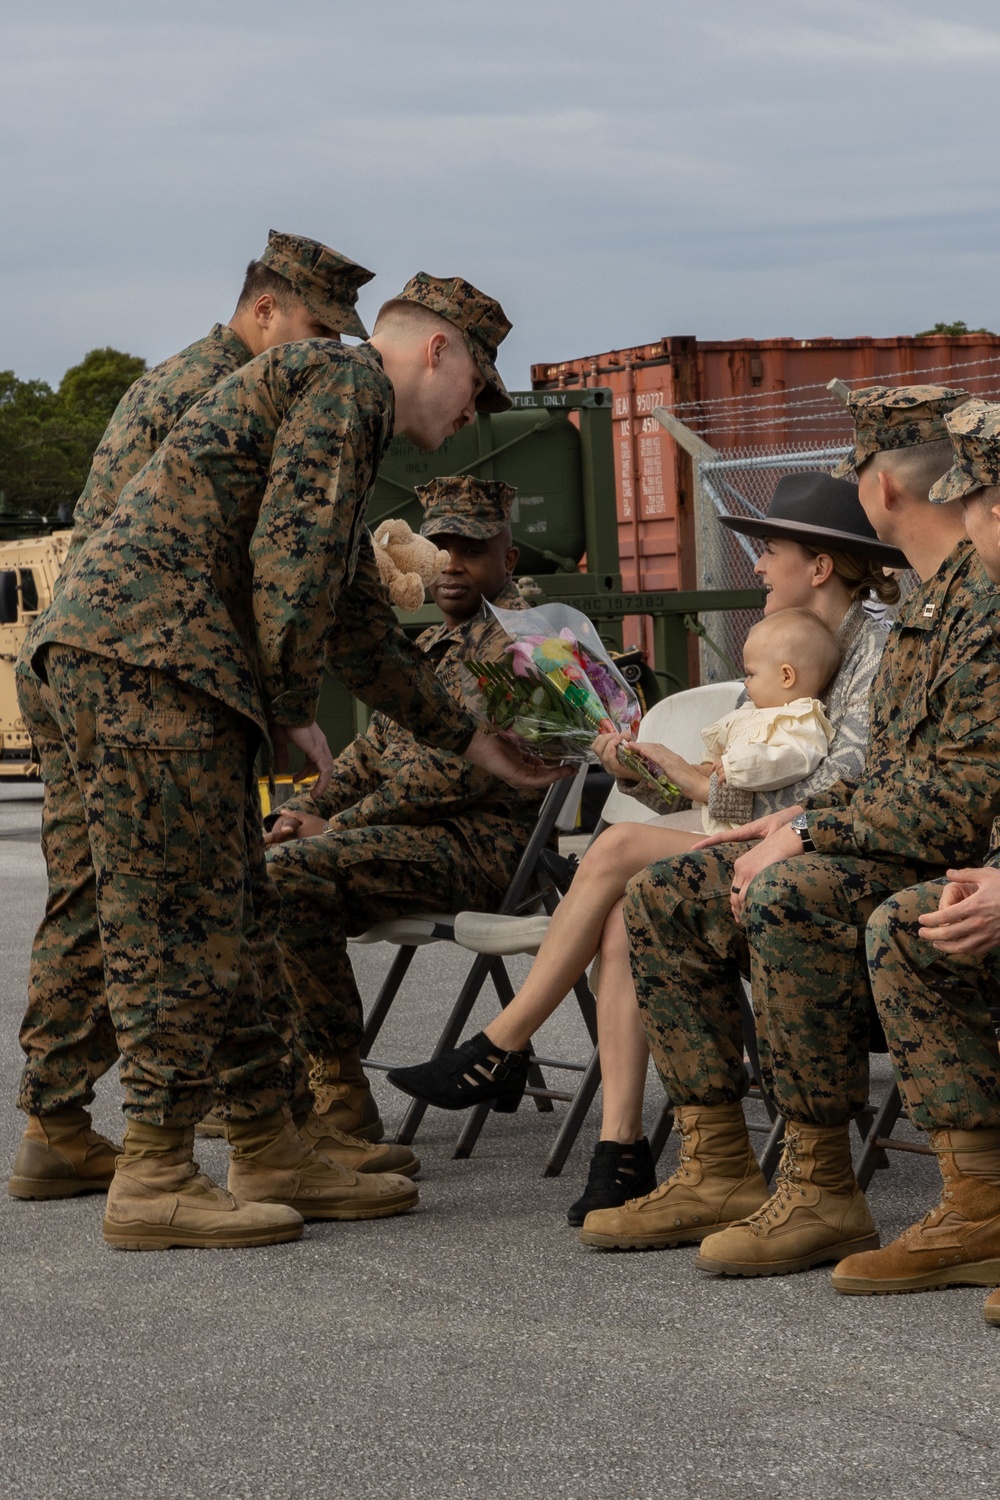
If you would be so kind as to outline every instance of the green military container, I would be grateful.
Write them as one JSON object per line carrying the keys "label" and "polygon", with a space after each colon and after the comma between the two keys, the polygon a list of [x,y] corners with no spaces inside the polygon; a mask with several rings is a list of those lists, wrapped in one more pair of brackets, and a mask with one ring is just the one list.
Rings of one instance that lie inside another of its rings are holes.
{"label": "green military container", "polygon": [[[601,389],[573,392],[514,392],[511,411],[480,415],[431,454],[421,452],[405,438],[394,439],[382,464],[366,518],[371,529],[388,518],[401,518],[418,532],[424,515],[414,488],[439,476],[465,474],[508,482],[519,492],[512,514],[512,531],[520,554],[517,574],[534,578],[544,599],[574,603],[580,595],[620,595],[610,391]],[[325,677],[319,718],[332,746],[339,749],[366,720],[367,713],[335,678]],[[399,618],[414,634],[441,619],[433,604]],[[611,644],[620,643],[620,624],[613,623],[607,635]],[[585,557],[588,571],[579,571]]]}
{"label": "green military container", "polygon": [[[610,391],[596,390],[579,393],[515,393],[512,411],[480,416],[431,454],[422,453],[404,438],[395,438],[383,463],[368,514],[370,527],[389,517],[402,517],[416,532],[423,516],[414,488],[442,475],[471,474],[484,480],[503,479],[519,492],[512,514],[512,528],[520,553],[519,571],[526,574],[576,573],[586,552],[608,553],[603,561],[614,575],[618,570],[613,471],[595,472],[594,449],[610,463],[610,452],[600,454],[603,432],[610,438]],[[613,530],[606,536],[599,525],[601,513],[611,521]]]}

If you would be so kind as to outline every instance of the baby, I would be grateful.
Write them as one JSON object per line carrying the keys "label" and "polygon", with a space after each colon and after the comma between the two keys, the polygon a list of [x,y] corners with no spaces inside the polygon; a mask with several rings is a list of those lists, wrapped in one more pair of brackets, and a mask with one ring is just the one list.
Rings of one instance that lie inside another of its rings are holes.
{"label": "baby", "polygon": [[[744,648],[745,685],[750,701],[703,730],[703,739],[712,765],[713,803],[717,812],[725,810],[725,786],[754,791],[772,791],[798,781],[810,774],[827,754],[834,732],[819,699],[840,665],[840,650],[833,634],[812,612],[801,608],[785,608],[766,617],[749,631]],[[706,833],[725,832],[745,821],[744,815],[732,820],[710,814],[707,805],[702,813]]]}

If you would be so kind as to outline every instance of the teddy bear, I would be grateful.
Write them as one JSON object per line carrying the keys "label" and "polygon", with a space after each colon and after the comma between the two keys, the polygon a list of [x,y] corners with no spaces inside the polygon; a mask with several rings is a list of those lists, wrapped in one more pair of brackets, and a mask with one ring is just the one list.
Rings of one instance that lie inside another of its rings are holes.
{"label": "teddy bear", "polygon": [[446,550],[435,547],[430,540],[412,532],[408,524],[403,519],[389,519],[379,523],[372,535],[376,560],[381,580],[388,590],[392,603],[404,611],[415,611],[423,605],[425,588],[433,581],[448,563],[449,555]]}

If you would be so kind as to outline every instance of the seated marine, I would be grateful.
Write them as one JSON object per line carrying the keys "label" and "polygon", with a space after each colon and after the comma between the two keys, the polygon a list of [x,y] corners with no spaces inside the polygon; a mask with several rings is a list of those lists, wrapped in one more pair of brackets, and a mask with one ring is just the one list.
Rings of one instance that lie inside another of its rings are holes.
{"label": "seated marine", "polygon": [[[347,940],[377,923],[421,911],[495,910],[511,879],[536,822],[543,791],[517,791],[454,754],[424,745],[382,713],[374,714],[368,727],[338,757],[327,789],[319,799],[304,791],[283,804],[267,836],[269,871],[281,897],[281,949],[287,973],[297,1045],[309,1057],[316,1112],[308,1129],[325,1132],[323,1149],[350,1165],[337,1131],[361,1141],[381,1141],[383,1126],[360,1062],[363,1008],[347,950]],[[512,543],[510,513],[516,492],[508,484],[462,476],[436,479],[416,490],[426,511],[420,533],[448,552],[449,562],[429,590],[445,621],[421,634],[419,642],[435,663],[436,672],[461,699],[460,656],[500,656],[507,638],[484,606],[484,600],[506,609],[526,607],[511,579],[519,555]],[[384,1146],[380,1150],[398,1155],[404,1148]]]}

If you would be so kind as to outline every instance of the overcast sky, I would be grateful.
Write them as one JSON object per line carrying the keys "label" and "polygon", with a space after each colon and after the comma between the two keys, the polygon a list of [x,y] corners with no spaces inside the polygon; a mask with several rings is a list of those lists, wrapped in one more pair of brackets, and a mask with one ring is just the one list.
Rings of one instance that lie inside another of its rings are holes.
{"label": "overcast sky", "polygon": [[1000,329],[1000,151],[1000,9],[994,0],[967,0],[961,8],[916,0],[590,0],[232,0],[0,0],[3,198],[0,220],[0,367],[54,382],[91,347],[111,344],[156,362],[230,315],[246,261],[263,248],[270,226],[317,237],[379,272],[359,302],[367,317],[417,269],[464,276],[500,299],[514,323],[499,366],[512,388],[527,385],[530,365],[684,333],[709,338],[913,333],[942,318]]}

